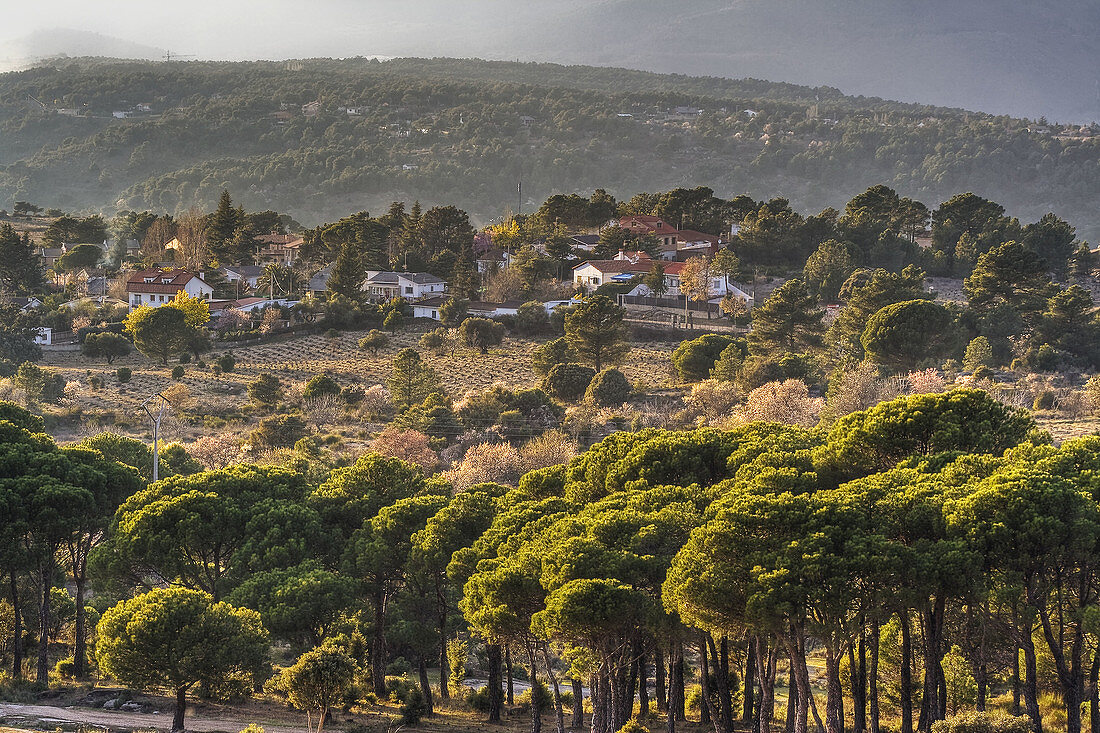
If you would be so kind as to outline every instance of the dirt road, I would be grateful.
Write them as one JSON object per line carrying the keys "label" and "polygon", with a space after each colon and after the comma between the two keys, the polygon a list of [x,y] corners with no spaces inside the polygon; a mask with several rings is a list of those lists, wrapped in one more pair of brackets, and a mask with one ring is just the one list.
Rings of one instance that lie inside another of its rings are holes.
{"label": "dirt road", "polygon": [[[77,706],[65,707],[12,703],[0,703],[0,724],[16,727],[24,727],[51,730],[71,724],[83,724],[112,729],[127,728],[137,730],[171,731],[172,712],[146,713],[113,711]],[[188,713],[186,720],[186,730],[204,733],[237,733],[252,723],[259,723],[266,733],[305,733],[305,725],[289,726],[284,723],[269,724],[261,720],[238,720],[222,717],[208,717],[200,713]]]}

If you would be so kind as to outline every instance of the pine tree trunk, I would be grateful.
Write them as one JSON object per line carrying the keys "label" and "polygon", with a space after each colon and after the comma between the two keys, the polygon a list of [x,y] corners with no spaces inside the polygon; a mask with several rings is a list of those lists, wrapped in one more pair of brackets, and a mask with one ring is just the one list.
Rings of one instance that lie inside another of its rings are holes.
{"label": "pine tree trunk", "polygon": [[499,723],[501,719],[502,700],[503,696],[502,687],[502,652],[499,644],[486,644],[488,667],[488,691],[489,701],[488,722],[493,723]]}
{"label": "pine tree trunk", "polygon": [[[1021,635],[1021,646],[1024,652],[1026,678],[1023,685],[1023,694],[1026,711],[1031,723],[1031,729],[1033,733],[1042,733],[1042,723],[1040,709],[1038,703],[1038,690],[1035,649],[1029,632]],[[1030,632],[1030,624],[1026,624],[1023,631]]]}
{"label": "pine tree trunk", "polygon": [[1012,692],[1012,700],[1010,710],[1010,714],[1017,717],[1021,715],[1021,702],[1022,692],[1021,677],[1019,659],[1021,651],[1018,646],[1014,644],[1013,653],[1011,682]]}
{"label": "pine tree trunk", "polygon": [[11,595],[13,610],[13,632],[12,647],[13,651],[12,680],[19,681],[23,679],[23,620],[17,580],[15,570],[11,569],[10,574]]}
{"label": "pine tree trunk", "polygon": [[39,604],[39,638],[37,660],[36,680],[40,685],[49,685],[49,666],[48,662],[49,640],[49,607],[50,591],[52,587],[52,573],[47,569],[47,564],[42,564],[39,569],[40,585],[41,594]]}
{"label": "pine tree trunk", "polygon": [[75,576],[75,584],[76,592],[75,596],[74,645],[74,677],[79,680],[84,678],[87,674],[86,665],[86,614],[84,605],[86,578],[82,572]]}
{"label": "pine tree trunk", "polygon": [[433,697],[424,656],[423,654],[418,654],[417,659],[418,673],[421,690],[427,707],[427,716],[431,717],[434,713]]}
{"label": "pine tree trunk", "polygon": [[870,660],[868,680],[869,712],[869,733],[880,733],[880,718],[878,684],[880,629],[877,619],[872,622],[869,640],[870,644]]}
{"label": "pine tree trunk", "polygon": [[840,653],[836,650],[826,647],[826,656],[827,699],[826,704],[826,733],[844,733],[843,691],[840,679]]}
{"label": "pine tree trunk", "polygon": [[732,731],[732,707],[728,675],[729,671],[726,656],[727,646],[726,637],[722,636],[722,645],[717,648],[712,637],[708,632],[705,637],[715,661],[715,672],[716,690],[719,703],[719,714],[722,731]]}
{"label": "pine tree trunk", "polygon": [[572,718],[570,727],[576,730],[583,728],[584,723],[583,688],[582,681],[578,678],[572,678],[573,707]]}
{"label": "pine tree trunk", "polygon": [[541,646],[547,675],[551,682],[552,686],[553,700],[555,711],[556,729],[556,733],[564,733],[565,729],[564,718],[564,713],[562,704],[559,684],[557,675],[554,673],[548,649],[548,642],[543,642]]}
{"label": "pine tree trunk", "polygon": [[1089,701],[1090,733],[1100,733],[1100,683],[1100,649],[1095,652],[1090,670],[1088,695]]}
{"label": "pine tree trunk", "polygon": [[180,688],[176,690],[176,704],[173,718],[172,731],[175,733],[185,730],[184,724],[186,708],[186,698],[187,688]]}
{"label": "pine tree trunk", "polygon": [[506,674],[506,701],[508,706],[514,706],[514,686],[513,663],[510,651],[510,645],[505,645],[505,652]]}
{"label": "pine tree trunk", "polygon": [[639,651],[638,656],[638,679],[639,719],[647,719],[650,713],[650,704],[648,686],[648,653],[644,641],[638,641],[638,647]]}
{"label": "pine tree trunk", "polygon": [[450,696],[449,691],[449,661],[448,656],[447,617],[445,611],[440,614],[439,623],[440,647],[440,667],[439,682],[440,698],[443,700],[449,700]]}
{"label": "pine tree trunk", "polygon": [[852,686],[851,692],[853,707],[853,733],[864,733],[866,729],[866,664],[867,658],[862,627],[855,649],[850,644],[848,652],[850,674]]}
{"label": "pine tree trunk", "polygon": [[541,729],[541,711],[538,710],[536,691],[537,685],[537,666],[534,652],[531,640],[525,642],[529,665],[531,692],[531,701],[532,733],[540,733]]}
{"label": "pine tree trunk", "polygon": [[747,726],[752,724],[754,710],[753,687],[756,674],[756,656],[755,649],[757,642],[757,636],[749,636],[746,643],[746,651],[745,672],[743,680],[743,698],[742,723]]}
{"label": "pine tree trunk", "polygon": [[912,708],[912,682],[911,678],[912,662],[912,649],[910,621],[907,610],[898,613],[900,623],[902,640],[901,645],[900,695],[901,715],[901,726],[900,733],[913,733]]}
{"label": "pine tree trunk", "polygon": [[382,698],[386,695],[385,674],[385,637],[383,625],[385,610],[385,599],[383,591],[379,590],[374,593],[374,638],[372,644],[372,680],[375,694]]}
{"label": "pine tree trunk", "polygon": [[[710,687],[709,655],[707,645],[701,634],[698,643],[700,659],[700,685],[701,689],[700,724],[709,725],[719,717],[711,712]],[[721,733],[720,728],[716,725],[716,733]]]}
{"label": "pine tree trunk", "polygon": [[673,707],[677,721],[686,721],[685,702],[684,662],[682,641],[678,640],[674,643],[676,662],[673,672],[674,681],[673,688],[675,703]]}
{"label": "pine tree trunk", "polygon": [[655,640],[654,645],[654,663],[655,685],[655,692],[657,708],[658,712],[666,712],[668,709],[668,702],[666,686],[666,670],[663,652],[659,643]]}

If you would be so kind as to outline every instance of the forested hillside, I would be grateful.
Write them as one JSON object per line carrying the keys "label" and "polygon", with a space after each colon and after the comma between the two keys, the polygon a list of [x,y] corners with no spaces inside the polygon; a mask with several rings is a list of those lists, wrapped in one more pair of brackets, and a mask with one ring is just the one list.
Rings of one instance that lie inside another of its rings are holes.
{"label": "forested hillside", "polygon": [[1087,129],[1052,127],[1009,118],[841,95],[837,90],[753,81],[659,75],[615,69],[477,61],[404,59],[387,62],[354,60],[332,61],[166,64],[77,60],[0,76],[0,208],[24,199],[67,208],[114,212],[118,207],[176,211],[196,203],[209,207],[228,186],[248,209],[286,211],[308,225],[357,209],[380,210],[395,198],[454,203],[484,222],[521,205],[516,186],[523,181],[523,206],[533,208],[551,193],[605,188],[622,199],[638,192],[707,183],[721,196],[784,197],[803,210],[837,207],[872,184],[884,183],[931,206],[967,189],[1004,203],[1010,215],[1033,220],[1050,211],[1076,222],[1081,237],[1093,241],[1100,232],[1100,138]]}

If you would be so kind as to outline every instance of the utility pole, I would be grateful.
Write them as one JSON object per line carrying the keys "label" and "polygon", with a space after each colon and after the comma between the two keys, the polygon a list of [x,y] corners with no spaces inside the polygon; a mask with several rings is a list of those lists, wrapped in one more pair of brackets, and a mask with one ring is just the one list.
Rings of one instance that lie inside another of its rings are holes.
{"label": "utility pole", "polygon": [[[159,433],[161,423],[167,408],[170,404],[166,398],[160,392],[143,402],[141,406],[148,416],[152,423],[153,429],[153,458],[152,481],[155,482],[159,479]],[[151,408],[149,403],[156,402],[156,414]]]}
{"label": "utility pole", "polygon": [[522,206],[523,202],[522,195],[522,181],[519,181],[518,186],[518,198],[517,215],[522,213]]}

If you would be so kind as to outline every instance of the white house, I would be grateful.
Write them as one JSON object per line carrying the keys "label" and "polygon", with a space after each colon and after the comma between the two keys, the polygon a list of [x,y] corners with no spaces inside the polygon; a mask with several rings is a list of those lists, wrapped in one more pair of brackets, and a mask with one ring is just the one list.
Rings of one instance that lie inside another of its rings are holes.
{"label": "white house", "polygon": [[495,272],[507,268],[510,264],[513,256],[508,252],[498,247],[492,247],[477,256],[475,261],[478,272],[482,274],[490,272]]}
{"label": "white house", "polygon": [[257,265],[239,265],[223,267],[222,271],[227,281],[231,283],[239,282],[247,288],[255,289],[263,272],[264,268]]}
{"label": "white house", "polygon": [[384,271],[368,271],[368,276],[362,285],[362,290],[376,299],[388,300],[398,296],[411,300],[418,300],[435,295],[440,295],[445,292],[446,282],[442,279],[429,273],[390,272]]}
{"label": "white house", "polygon": [[52,345],[52,327],[40,327],[36,329],[36,334],[33,342],[38,345]]}
{"label": "white house", "polygon": [[182,291],[193,297],[210,300],[214,289],[202,279],[201,275],[177,268],[169,270],[149,269],[132,273],[127,280],[127,297],[131,310],[143,305],[158,307],[172,301],[176,294]]}

